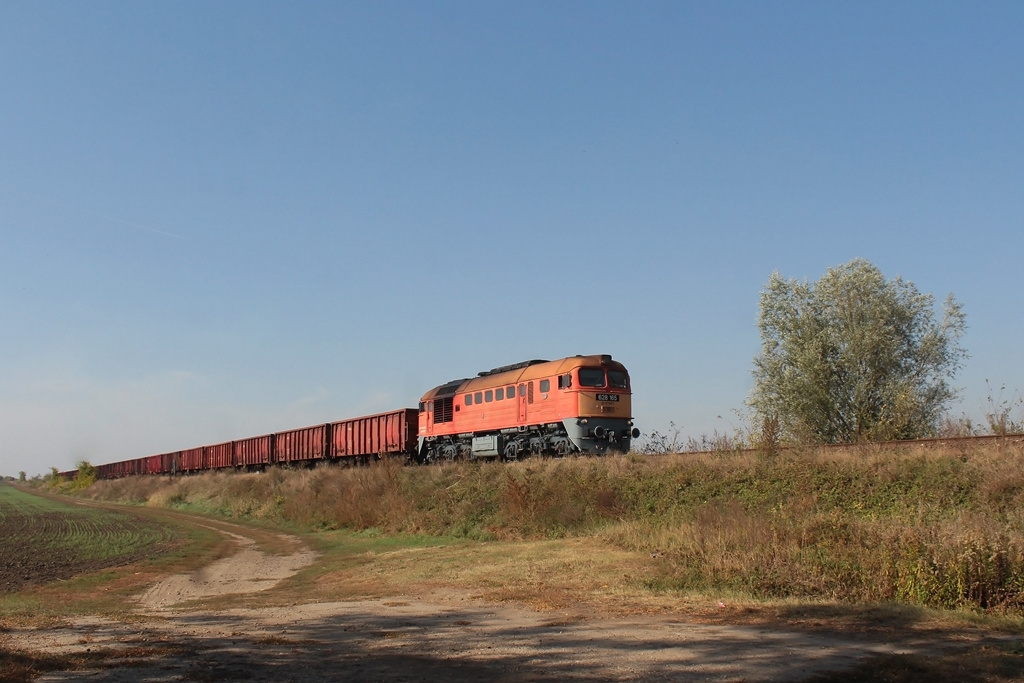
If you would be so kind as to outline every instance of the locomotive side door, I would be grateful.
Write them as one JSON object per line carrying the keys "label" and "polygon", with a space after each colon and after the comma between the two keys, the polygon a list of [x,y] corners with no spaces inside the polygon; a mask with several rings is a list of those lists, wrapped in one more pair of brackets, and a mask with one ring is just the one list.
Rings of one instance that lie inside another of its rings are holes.
{"label": "locomotive side door", "polygon": [[421,426],[421,432],[428,435],[433,433],[433,400],[426,402],[426,409],[425,418]]}
{"label": "locomotive side door", "polygon": [[518,394],[517,398],[519,405],[519,424],[527,424],[527,403],[526,388],[525,384],[518,384]]}

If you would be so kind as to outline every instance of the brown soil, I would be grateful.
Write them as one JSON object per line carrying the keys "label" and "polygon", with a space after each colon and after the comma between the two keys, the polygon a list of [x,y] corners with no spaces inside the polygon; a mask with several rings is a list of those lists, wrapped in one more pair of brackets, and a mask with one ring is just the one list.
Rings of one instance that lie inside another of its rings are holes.
{"label": "brown soil", "polygon": [[[29,585],[42,585],[100,569],[133,563],[152,552],[151,547],[127,553],[112,554],[103,558],[90,557],[85,549],[74,550],[58,541],[68,533],[68,520],[66,515],[56,512],[28,516],[8,507],[0,517],[0,536],[4,548],[0,556],[0,593],[16,592]],[[150,531],[157,526],[145,520],[125,516],[121,519],[106,519],[97,521],[92,529],[79,529],[83,533],[92,534],[98,537],[114,532],[122,536],[140,535],[143,530]],[[90,520],[74,520],[79,527],[91,526]]]}

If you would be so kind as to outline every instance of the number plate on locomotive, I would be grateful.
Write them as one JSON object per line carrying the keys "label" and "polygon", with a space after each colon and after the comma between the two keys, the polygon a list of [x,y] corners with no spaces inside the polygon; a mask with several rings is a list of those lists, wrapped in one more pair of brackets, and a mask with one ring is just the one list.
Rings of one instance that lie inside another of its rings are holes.
{"label": "number plate on locomotive", "polygon": [[619,402],[619,394],[597,394],[596,398],[599,401]]}

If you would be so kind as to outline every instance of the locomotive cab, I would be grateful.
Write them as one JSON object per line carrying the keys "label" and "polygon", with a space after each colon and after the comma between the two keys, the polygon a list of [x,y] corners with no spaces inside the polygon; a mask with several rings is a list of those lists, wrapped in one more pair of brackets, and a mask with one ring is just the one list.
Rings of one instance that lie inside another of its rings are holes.
{"label": "locomotive cab", "polygon": [[561,380],[577,397],[577,410],[575,416],[564,418],[562,422],[568,437],[581,452],[602,454],[611,450],[625,452],[629,450],[631,439],[639,436],[639,430],[633,427],[631,412],[631,392],[629,376],[625,368],[606,355],[601,355],[599,364],[593,364],[591,356]]}

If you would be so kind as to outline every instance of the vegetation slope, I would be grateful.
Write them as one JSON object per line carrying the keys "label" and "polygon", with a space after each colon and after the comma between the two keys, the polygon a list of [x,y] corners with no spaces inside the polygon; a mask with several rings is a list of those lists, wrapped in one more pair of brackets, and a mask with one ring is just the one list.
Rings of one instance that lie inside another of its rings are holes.
{"label": "vegetation slope", "polygon": [[288,523],[307,530],[343,529],[489,540],[589,537],[611,548],[645,554],[656,560],[639,581],[645,589],[657,592],[725,592],[757,599],[804,597],[855,603],[893,602],[945,608],[1021,614],[1024,600],[1024,441],[1010,439],[942,445],[863,446],[797,449],[773,455],[744,452],[535,460],[516,463],[457,463],[432,467],[406,467],[387,460],[368,467],[320,467],[309,470],[272,469],[264,473],[213,473],[180,477],[140,477],[98,482],[77,492],[93,499],[186,509],[237,518]]}

